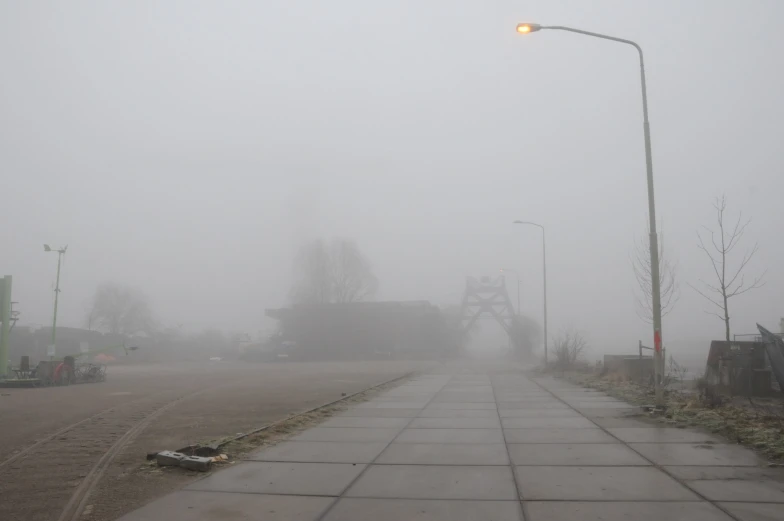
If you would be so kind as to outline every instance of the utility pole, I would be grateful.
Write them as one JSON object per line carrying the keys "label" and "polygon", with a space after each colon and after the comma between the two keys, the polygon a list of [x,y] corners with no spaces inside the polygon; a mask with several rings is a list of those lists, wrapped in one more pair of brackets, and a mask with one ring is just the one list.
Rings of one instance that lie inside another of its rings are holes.
{"label": "utility pole", "polygon": [[54,357],[56,348],[56,331],[57,315],[59,294],[60,290],[59,285],[62,258],[68,248],[66,246],[57,250],[52,250],[49,245],[44,245],[44,249],[46,252],[55,251],[58,253],[58,259],[55,292],[53,319],[51,345],[48,353],[51,361]]}

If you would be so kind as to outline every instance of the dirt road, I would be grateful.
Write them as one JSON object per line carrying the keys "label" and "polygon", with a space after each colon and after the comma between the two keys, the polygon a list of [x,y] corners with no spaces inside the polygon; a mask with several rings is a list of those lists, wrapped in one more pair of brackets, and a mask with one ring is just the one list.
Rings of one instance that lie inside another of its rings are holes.
{"label": "dirt road", "polygon": [[0,518],[4,521],[69,521],[76,516],[83,521],[109,521],[198,477],[184,472],[151,473],[143,471],[147,452],[181,447],[250,430],[287,416],[325,403],[424,367],[422,363],[390,362],[256,364],[217,363],[156,366],[110,367],[108,382],[67,387],[34,389],[0,389]]}

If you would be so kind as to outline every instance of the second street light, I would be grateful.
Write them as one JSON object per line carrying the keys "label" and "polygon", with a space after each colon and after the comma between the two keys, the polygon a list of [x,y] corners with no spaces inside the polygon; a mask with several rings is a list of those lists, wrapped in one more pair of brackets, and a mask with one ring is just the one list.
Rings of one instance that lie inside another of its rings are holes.
{"label": "second street light", "polygon": [[547,285],[546,262],[546,252],[545,229],[542,225],[536,223],[525,221],[517,220],[512,223],[517,224],[536,226],[542,230],[542,251],[543,273],[543,311],[544,333],[544,351],[545,367],[547,366],[548,360],[548,328],[547,305]]}
{"label": "second street light", "polygon": [[648,114],[647,89],[643,53],[641,47],[633,41],[607,35],[564,26],[548,26],[532,23],[519,23],[516,29],[519,34],[528,34],[542,30],[555,30],[564,31],[629,45],[635,48],[639,56],[641,86],[644,144],[645,149],[648,201],[649,236],[650,246],[653,320],[655,388],[657,406],[663,406],[663,393],[661,382],[663,365],[662,354],[662,335],[661,296],[658,250],[658,241],[656,228],[651,141],[650,136],[650,128]]}

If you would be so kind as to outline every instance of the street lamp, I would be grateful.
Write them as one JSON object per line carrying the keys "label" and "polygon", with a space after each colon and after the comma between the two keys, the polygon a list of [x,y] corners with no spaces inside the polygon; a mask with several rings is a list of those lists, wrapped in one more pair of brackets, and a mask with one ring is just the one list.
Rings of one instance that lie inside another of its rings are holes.
{"label": "street lamp", "polygon": [[52,331],[51,349],[49,351],[50,359],[54,357],[55,351],[56,331],[58,300],[60,290],[59,283],[62,257],[66,252],[67,246],[61,248],[54,251],[49,245],[45,244],[44,249],[45,252],[51,252],[53,251],[58,253],[58,260],[56,282],[54,307]]}
{"label": "street lamp", "polygon": [[640,68],[644,139],[646,162],[649,220],[649,238],[650,244],[652,295],[654,346],[655,386],[656,402],[657,406],[663,405],[663,394],[661,385],[662,355],[662,337],[659,259],[657,254],[658,250],[658,242],[656,226],[651,144],[647,100],[647,89],[644,65],[643,52],[640,46],[633,41],[601,34],[563,26],[547,26],[531,23],[521,23],[517,25],[516,31],[521,34],[526,34],[539,31],[544,29],[565,31],[612,41],[633,46],[637,51],[639,56]]}
{"label": "street lamp", "polygon": [[514,273],[517,281],[517,315],[520,315],[521,311],[520,304],[520,289],[521,281],[520,277],[519,272],[513,269],[501,268],[499,271],[503,273],[508,272]]}
{"label": "street lamp", "polygon": [[544,331],[544,350],[545,366],[547,365],[548,359],[548,337],[547,302],[547,287],[546,264],[546,253],[545,228],[541,225],[536,223],[518,220],[517,220],[512,223],[514,224],[518,224],[535,226],[541,229],[542,233],[542,249],[543,271],[543,309]]}

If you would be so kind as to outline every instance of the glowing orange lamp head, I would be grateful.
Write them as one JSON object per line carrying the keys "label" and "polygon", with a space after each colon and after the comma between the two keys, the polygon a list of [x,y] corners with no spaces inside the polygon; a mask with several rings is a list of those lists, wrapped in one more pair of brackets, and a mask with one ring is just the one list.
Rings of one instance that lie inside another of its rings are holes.
{"label": "glowing orange lamp head", "polygon": [[541,29],[541,25],[537,24],[529,23],[519,23],[516,28],[516,31],[521,34],[527,34],[533,32],[539,31]]}

